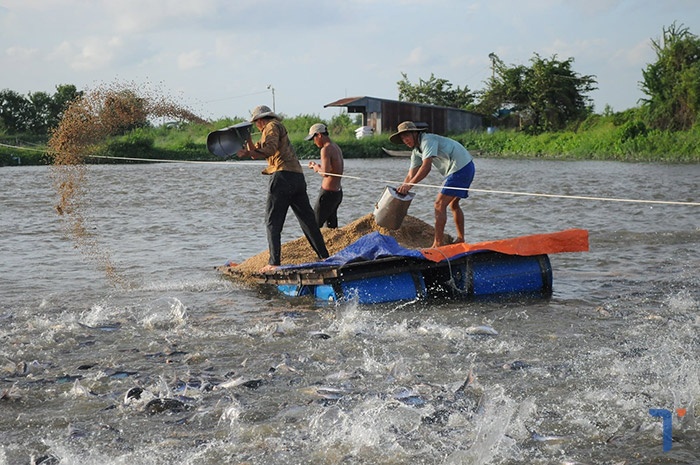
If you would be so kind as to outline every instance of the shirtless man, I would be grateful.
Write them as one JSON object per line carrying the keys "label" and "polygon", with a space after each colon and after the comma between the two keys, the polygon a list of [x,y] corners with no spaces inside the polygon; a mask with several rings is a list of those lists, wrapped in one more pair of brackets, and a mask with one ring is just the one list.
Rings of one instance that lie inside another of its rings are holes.
{"label": "shirtless man", "polygon": [[323,177],[322,183],[318,198],[314,208],[316,219],[319,227],[338,228],[338,222],[337,211],[343,197],[341,186],[341,176],[344,170],[344,164],[342,152],[339,146],[330,139],[326,126],[320,122],[311,126],[306,140],[313,140],[315,144],[320,150],[321,163],[309,162],[308,167]]}

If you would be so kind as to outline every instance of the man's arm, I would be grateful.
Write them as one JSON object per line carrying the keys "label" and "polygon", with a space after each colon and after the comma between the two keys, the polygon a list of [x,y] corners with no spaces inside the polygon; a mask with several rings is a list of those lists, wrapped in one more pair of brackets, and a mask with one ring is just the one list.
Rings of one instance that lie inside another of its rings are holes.
{"label": "man's arm", "polygon": [[411,185],[417,184],[421,181],[428,175],[431,170],[432,166],[432,157],[424,159],[420,167],[410,169],[409,172],[402,185],[397,188],[397,192],[403,195],[407,194],[413,186]]}

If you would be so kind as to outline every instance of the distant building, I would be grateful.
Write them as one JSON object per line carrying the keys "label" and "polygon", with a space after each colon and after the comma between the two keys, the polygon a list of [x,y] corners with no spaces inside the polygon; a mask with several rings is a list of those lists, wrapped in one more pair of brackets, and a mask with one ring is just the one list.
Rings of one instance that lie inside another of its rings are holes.
{"label": "distant building", "polygon": [[425,124],[430,132],[442,135],[453,133],[461,133],[471,130],[481,130],[483,126],[483,116],[479,114],[460,109],[454,108],[362,96],[363,97],[349,97],[324,105],[324,107],[345,107],[349,113],[362,113],[362,126],[367,126],[373,128],[375,134],[393,133],[401,122],[409,120],[414,122],[418,125],[421,123]]}

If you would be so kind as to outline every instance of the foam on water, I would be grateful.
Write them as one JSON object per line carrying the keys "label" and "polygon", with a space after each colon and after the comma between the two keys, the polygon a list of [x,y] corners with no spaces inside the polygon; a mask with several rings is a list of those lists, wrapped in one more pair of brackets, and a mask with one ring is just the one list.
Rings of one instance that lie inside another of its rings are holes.
{"label": "foam on water", "polygon": [[162,298],[144,304],[141,309],[143,317],[138,321],[145,329],[175,329],[183,327],[187,324],[187,309],[184,303],[177,298],[172,297]]}

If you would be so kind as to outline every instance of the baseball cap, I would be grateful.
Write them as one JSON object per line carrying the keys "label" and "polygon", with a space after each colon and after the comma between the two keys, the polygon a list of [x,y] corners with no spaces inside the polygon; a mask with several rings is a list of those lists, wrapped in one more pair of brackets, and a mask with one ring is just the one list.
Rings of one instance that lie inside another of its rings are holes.
{"label": "baseball cap", "polygon": [[328,133],[326,125],[320,123],[316,123],[310,127],[308,136],[304,139],[307,140],[312,140],[316,133]]}

